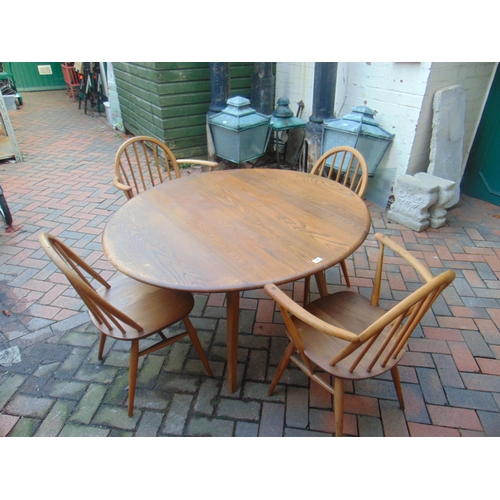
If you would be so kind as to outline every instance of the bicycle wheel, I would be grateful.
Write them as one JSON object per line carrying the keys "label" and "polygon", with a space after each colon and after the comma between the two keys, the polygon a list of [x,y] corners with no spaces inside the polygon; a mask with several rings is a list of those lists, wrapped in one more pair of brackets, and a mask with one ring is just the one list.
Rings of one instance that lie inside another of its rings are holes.
{"label": "bicycle wheel", "polygon": [[0,211],[5,221],[8,226],[11,226],[12,224],[13,219],[6,201],[4,195],[0,193]]}

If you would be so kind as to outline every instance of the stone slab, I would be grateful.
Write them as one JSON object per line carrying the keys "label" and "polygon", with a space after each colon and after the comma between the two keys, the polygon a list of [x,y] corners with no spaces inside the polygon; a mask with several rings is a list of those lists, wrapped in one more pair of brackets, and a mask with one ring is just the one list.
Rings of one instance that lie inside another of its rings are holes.
{"label": "stone slab", "polygon": [[458,203],[460,196],[460,183],[462,176],[462,172],[465,126],[466,104],[466,95],[464,89],[458,85],[453,85],[439,90],[435,93],[433,103],[433,111],[432,134],[430,148],[430,161],[427,173],[456,182],[453,196],[445,208],[450,208]]}

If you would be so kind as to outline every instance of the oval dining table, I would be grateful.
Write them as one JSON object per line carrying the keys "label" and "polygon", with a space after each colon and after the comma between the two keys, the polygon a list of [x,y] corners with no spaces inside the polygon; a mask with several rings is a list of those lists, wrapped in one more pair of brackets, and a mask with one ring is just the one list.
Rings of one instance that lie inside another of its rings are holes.
{"label": "oval dining table", "polygon": [[169,181],[154,187],[129,200],[110,217],[103,234],[103,250],[110,263],[118,270],[130,277],[148,284],[195,293],[226,292],[227,316],[228,390],[232,393],[237,389],[237,359],[240,292],[263,287],[267,283],[282,284],[315,275],[321,292],[326,293],[326,284],[323,271],[347,258],[362,244],[368,234],[371,220],[366,204],[349,189],[331,180],[297,171],[258,168],[221,170]]}

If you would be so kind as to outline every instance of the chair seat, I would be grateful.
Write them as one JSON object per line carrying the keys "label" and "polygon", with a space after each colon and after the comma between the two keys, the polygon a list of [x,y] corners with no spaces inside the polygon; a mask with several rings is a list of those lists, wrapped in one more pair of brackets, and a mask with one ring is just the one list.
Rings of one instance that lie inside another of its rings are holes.
{"label": "chair seat", "polygon": [[[331,360],[343,349],[351,343],[331,336],[314,329],[309,325],[294,317],[293,321],[300,334],[305,346],[305,353],[308,358],[326,372],[336,377],[355,380],[374,377],[386,372],[399,362],[405,351],[404,348],[395,359],[391,358],[384,367],[381,364],[383,356],[375,364],[372,369],[367,371],[372,357],[365,356],[351,374],[349,369],[363,348],[363,346],[334,366],[330,366]],[[359,334],[384,315],[387,311],[377,306],[373,306],[368,298],[358,293],[347,291],[342,291],[316,300],[310,303],[305,309],[324,321],[337,327]],[[375,352],[386,337],[391,328],[386,327],[374,343],[371,350]]]}
{"label": "chair seat", "polygon": [[173,324],[187,316],[194,306],[194,299],[191,293],[151,286],[132,279],[120,273],[108,282],[112,287],[108,289],[101,287],[96,289],[99,294],[112,305],[128,316],[137,323],[142,326],[144,330],[139,332],[133,328],[122,323],[126,333],[121,332],[117,327],[110,332],[105,325],[100,325],[91,313],[91,317],[94,324],[100,331],[116,339],[125,340],[141,339]]}

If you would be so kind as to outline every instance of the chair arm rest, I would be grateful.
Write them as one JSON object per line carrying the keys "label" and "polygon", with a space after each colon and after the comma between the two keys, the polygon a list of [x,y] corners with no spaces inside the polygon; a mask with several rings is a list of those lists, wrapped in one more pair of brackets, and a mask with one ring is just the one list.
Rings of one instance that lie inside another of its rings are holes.
{"label": "chair arm rest", "polygon": [[216,167],[218,166],[218,163],[213,161],[204,160],[192,159],[176,159],[177,163],[180,164],[186,163],[191,164],[210,167],[210,171],[211,171]]}
{"label": "chair arm rest", "polygon": [[113,180],[113,185],[117,188],[125,192],[130,192],[132,191],[132,187],[124,184],[119,181],[117,177],[116,176]]}
{"label": "chair arm rest", "polygon": [[434,277],[430,272],[427,267],[423,264],[415,257],[409,252],[394,241],[385,235],[381,233],[376,233],[374,236],[377,241],[378,241],[383,245],[389,248],[398,255],[404,259],[418,271],[423,277],[427,282],[431,281]]}
{"label": "chair arm rest", "polygon": [[328,335],[351,342],[359,342],[359,336],[351,332],[334,326],[322,320],[306,310],[298,304],[282,291],[275,284],[268,284],[264,286],[264,291],[282,307],[288,311],[291,314],[312,327]]}

